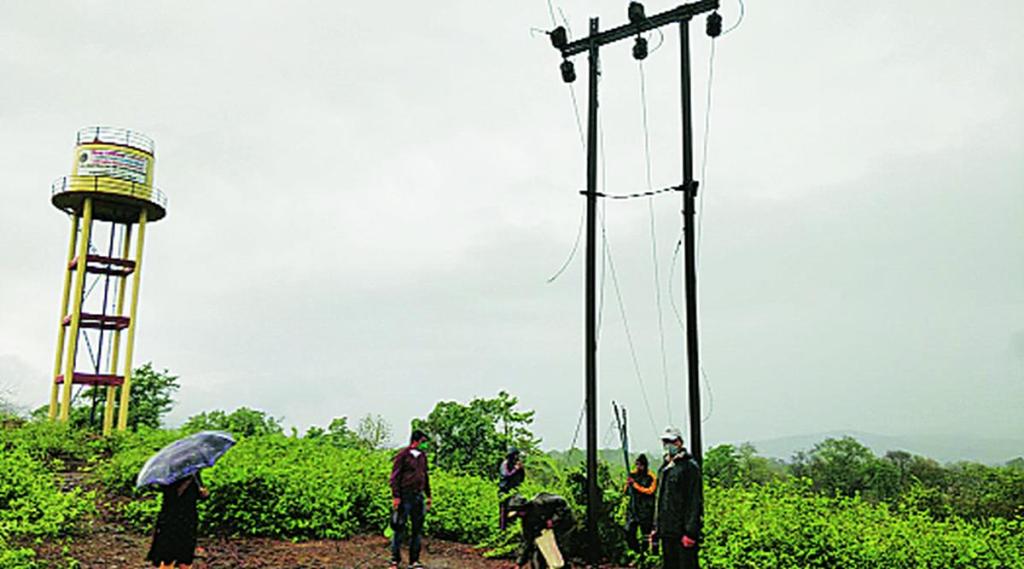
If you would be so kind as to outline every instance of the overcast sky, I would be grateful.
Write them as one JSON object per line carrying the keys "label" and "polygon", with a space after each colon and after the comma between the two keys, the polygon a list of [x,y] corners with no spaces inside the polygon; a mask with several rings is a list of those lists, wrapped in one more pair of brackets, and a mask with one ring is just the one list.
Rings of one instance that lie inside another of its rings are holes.
{"label": "overcast sky", "polygon": [[[404,439],[410,417],[425,416],[438,400],[490,397],[505,388],[537,413],[535,427],[549,448],[569,446],[582,403],[582,254],[551,284],[545,284],[572,250],[583,206],[584,158],[569,91],[558,75],[559,58],[545,37],[529,30],[552,26],[545,0],[504,2],[8,2],[0,11],[0,383],[26,408],[46,403],[69,222],[49,202],[49,183],[70,171],[75,131],[90,124],[127,127],[149,134],[157,143],[156,182],[169,196],[169,215],[148,231],[135,359],[181,375],[174,423],[204,409],[262,408],[298,427],[380,412]],[[717,40],[703,204],[699,283],[706,441],[749,440],[845,428],[893,435],[940,434],[1013,437],[1024,431],[1024,86],[1021,2],[790,2],[749,2],[741,26]],[[606,204],[606,233],[650,411],[634,369],[610,267],[606,270],[600,350],[601,440],[605,443],[612,399],[630,408],[633,439],[649,439],[668,422],[685,422],[684,338],[668,299],[681,297],[679,264],[669,273],[680,225],[678,195]],[[627,41],[603,50],[602,110],[605,191],[622,194],[646,189],[640,74]],[[668,27],[645,66],[653,186],[680,182],[678,36]],[[698,171],[701,163],[710,47],[702,17],[692,33]],[[579,36],[595,14],[606,28],[625,22],[625,1],[554,0]],[[586,60],[578,57],[576,95],[585,114]],[[736,21],[738,4],[722,0],[726,27]],[[666,364],[663,370],[656,289],[660,291]],[[649,0],[648,14],[674,4]]]}

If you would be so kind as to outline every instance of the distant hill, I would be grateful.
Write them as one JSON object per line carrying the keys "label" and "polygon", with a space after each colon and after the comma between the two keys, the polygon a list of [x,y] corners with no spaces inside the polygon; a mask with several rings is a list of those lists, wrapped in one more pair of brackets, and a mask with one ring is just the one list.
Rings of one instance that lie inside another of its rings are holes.
{"label": "distant hill", "polygon": [[[848,431],[835,431],[751,441],[727,441],[731,444],[737,445],[748,442],[754,445],[760,456],[783,459],[789,463],[796,452],[809,450],[824,439],[851,436],[869,448],[879,457],[889,450],[901,450],[933,459],[941,463],[968,461],[991,465],[1003,465],[1013,459],[1024,456],[1024,439],[994,438],[963,436],[891,436],[852,430]],[[575,449],[571,451],[550,451],[546,453],[564,466],[582,465],[585,461],[585,450]],[[623,458],[620,449],[599,449],[599,460],[608,463],[615,471],[622,466]],[[647,451],[648,456],[652,461],[660,460],[660,453]],[[637,452],[630,453],[635,458]]]}
{"label": "distant hill", "polygon": [[[1014,458],[1024,456],[1024,439],[1005,439],[964,436],[892,436],[856,431],[833,431],[820,433],[751,441],[761,456],[780,458],[789,461],[795,452],[809,450],[816,444],[828,438],[840,438],[844,436],[852,436],[880,456],[890,450],[902,450],[934,459],[942,463],[961,461],[970,461],[993,465],[1002,465]],[[744,441],[738,441],[734,445]]]}

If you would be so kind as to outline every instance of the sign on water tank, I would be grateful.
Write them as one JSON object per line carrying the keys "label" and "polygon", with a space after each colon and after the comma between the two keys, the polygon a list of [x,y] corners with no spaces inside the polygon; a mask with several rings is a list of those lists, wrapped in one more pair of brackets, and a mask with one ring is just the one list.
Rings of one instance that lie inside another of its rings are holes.
{"label": "sign on water tank", "polygon": [[113,177],[144,185],[146,184],[149,161],[147,156],[120,148],[91,147],[93,148],[80,148],[77,160],[77,176],[88,176]]}

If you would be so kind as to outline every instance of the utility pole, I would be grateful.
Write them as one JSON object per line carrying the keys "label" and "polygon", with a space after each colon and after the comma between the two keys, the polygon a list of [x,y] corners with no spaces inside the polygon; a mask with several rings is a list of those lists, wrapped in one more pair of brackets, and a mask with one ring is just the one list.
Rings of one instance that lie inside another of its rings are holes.
{"label": "utility pole", "polygon": [[[587,51],[589,68],[588,79],[587,186],[583,193],[586,198],[585,336],[584,342],[587,461],[587,513],[586,526],[588,537],[587,562],[594,567],[602,556],[596,522],[600,493],[597,481],[597,358],[596,321],[596,238],[597,198],[601,196],[597,189],[599,51],[602,46],[635,36],[633,55],[638,61],[648,56],[647,40],[640,34],[677,22],[680,28],[682,93],[683,183],[675,189],[683,192],[685,282],[688,377],[688,396],[690,412],[690,447],[698,463],[702,463],[699,387],[699,370],[697,332],[694,205],[698,184],[693,178],[692,110],[690,100],[689,24],[692,17],[719,9],[719,0],[700,0],[648,17],[641,2],[630,2],[628,12],[629,23],[600,33],[597,18],[591,18],[588,37],[569,42],[566,28],[560,25],[550,32],[551,43],[564,57],[560,67],[563,80],[568,83],[575,81],[576,75],[571,57]],[[714,12],[708,16],[707,34],[716,38],[721,32],[721,16]]]}

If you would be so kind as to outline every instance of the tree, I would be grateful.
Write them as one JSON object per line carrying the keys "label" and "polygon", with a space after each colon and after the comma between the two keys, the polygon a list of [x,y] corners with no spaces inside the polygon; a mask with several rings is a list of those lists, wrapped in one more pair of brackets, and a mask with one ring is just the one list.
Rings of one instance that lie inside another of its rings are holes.
{"label": "tree", "polygon": [[759,456],[754,445],[747,442],[740,445],[738,450],[739,482],[747,486],[754,484],[763,484],[785,477],[785,463],[775,459]]}
{"label": "tree", "polygon": [[380,449],[385,447],[389,444],[392,432],[391,426],[384,418],[379,415],[368,414],[360,419],[356,431],[357,438],[368,448],[373,449]]}
{"label": "tree", "polygon": [[502,390],[496,399],[475,399],[467,405],[452,401],[439,402],[425,420],[417,419],[413,421],[413,428],[422,430],[427,433],[433,452],[434,464],[441,468],[461,472],[467,472],[490,478],[497,478],[497,467],[510,446],[515,446],[528,455],[536,450],[540,442],[529,429],[534,413],[530,411],[516,411],[517,399]]}
{"label": "tree", "polygon": [[734,486],[740,477],[739,453],[733,445],[723,444],[711,448],[705,453],[703,467],[704,475],[710,485],[728,487]]}
{"label": "tree", "polygon": [[875,460],[874,454],[865,446],[852,437],[845,437],[841,439],[827,439],[818,444],[808,453],[800,452],[794,457],[793,470],[795,475],[810,478],[814,483],[816,489],[829,493],[838,493],[849,496],[862,493],[869,487],[872,465]]}
{"label": "tree", "polygon": [[[172,375],[166,368],[161,372],[154,370],[151,363],[147,363],[132,371],[127,427],[134,431],[143,426],[159,429],[164,417],[174,406],[173,394],[179,389],[178,376]],[[106,387],[94,386],[86,390],[78,397],[70,418],[72,425],[79,427],[91,426],[98,429],[102,422],[102,404],[106,396]],[[120,411],[120,396],[114,399],[114,416],[117,417]],[[99,405],[98,412],[91,413],[94,401]]]}
{"label": "tree", "polygon": [[280,420],[262,411],[245,407],[241,407],[229,414],[221,410],[216,410],[200,413],[189,418],[182,427],[186,431],[195,432],[207,430],[213,430],[226,431],[237,437],[249,437],[279,434],[283,432]]}

